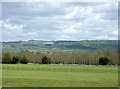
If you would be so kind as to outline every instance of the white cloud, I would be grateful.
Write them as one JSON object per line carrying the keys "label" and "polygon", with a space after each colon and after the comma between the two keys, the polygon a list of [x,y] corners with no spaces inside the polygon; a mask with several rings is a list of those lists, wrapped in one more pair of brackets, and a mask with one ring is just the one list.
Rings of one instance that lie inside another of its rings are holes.
{"label": "white cloud", "polygon": [[38,33],[34,32],[28,32],[28,35],[36,35]]}
{"label": "white cloud", "polygon": [[86,12],[86,14],[91,14],[93,12],[93,8],[88,6]]}
{"label": "white cloud", "polygon": [[72,34],[77,33],[77,30],[73,28],[71,28],[63,30],[63,33],[71,34],[70,33]]}
{"label": "white cloud", "polygon": [[77,33],[80,31],[75,28],[78,28],[83,24],[80,22],[76,23],[71,25],[67,28],[63,30],[63,33],[67,34],[71,34],[70,33],[72,34]]}
{"label": "white cloud", "polygon": [[111,33],[118,36],[118,30],[116,30]]}
{"label": "white cloud", "polygon": [[94,37],[92,38],[99,40],[97,39],[104,40],[104,39],[107,40],[111,39],[107,36],[97,36],[99,37]]}
{"label": "white cloud", "polygon": [[8,32],[13,34],[14,33],[12,32],[17,33],[24,31],[22,29],[26,26],[22,24],[19,25],[11,24],[7,21],[2,21],[2,23],[3,29],[4,29],[8,31],[10,31]]}
{"label": "white cloud", "polygon": [[56,39],[59,40],[75,40],[77,39],[73,39],[75,38],[68,35],[61,35],[60,38]]}
{"label": "white cloud", "polygon": [[75,16],[80,8],[77,6],[78,7],[74,7],[74,10],[66,15],[65,14],[65,18],[70,19]]}
{"label": "white cloud", "polygon": [[70,7],[68,10],[69,14],[68,12],[64,17],[67,19],[80,18],[82,18],[86,16],[87,15],[88,15],[92,14],[93,10],[93,8],[89,6],[85,7],[77,6],[73,7]]}

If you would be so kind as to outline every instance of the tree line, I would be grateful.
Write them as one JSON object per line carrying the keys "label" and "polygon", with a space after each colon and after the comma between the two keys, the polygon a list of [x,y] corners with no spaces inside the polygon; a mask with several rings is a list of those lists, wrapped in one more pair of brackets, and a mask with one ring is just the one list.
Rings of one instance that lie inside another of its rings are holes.
{"label": "tree line", "polygon": [[[3,52],[2,63],[13,64],[21,63],[24,64],[30,63],[45,64],[78,64],[93,65],[97,65],[101,64],[99,63],[102,56],[102,59],[106,59],[107,58],[110,65],[118,65],[118,52],[116,51],[112,51],[109,49],[105,50],[107,51],[99,51],[101,50],[94,51],[90,52],[92,51],[82,51],[66,52],[54,52],[50,53],[50,52],[45,53],[37,52],[31,52],[27,50],[24,50],[20,52]],[[10,59],[8,60],[6,62],[6,59]]]}
{"label": "tree line", "polygon": [[22,64],[26,64],[30,61],[29,60],[26,56],[14,56],[12,57],[10,53],[4,53],[2,60],[2,63],[5,64],[16,64],[20,63]]}

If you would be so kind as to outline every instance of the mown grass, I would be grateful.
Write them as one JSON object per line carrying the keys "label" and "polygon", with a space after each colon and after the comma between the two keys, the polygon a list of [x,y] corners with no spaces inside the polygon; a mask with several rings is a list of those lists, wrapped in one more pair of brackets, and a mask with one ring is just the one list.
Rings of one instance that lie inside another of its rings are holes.
{"label": "mown grass", "polygon": [[2,67],[3,71],[2,69],[3,80],[2,81],[3,87],[117,87],[118,85],[118,67],[116,66],[95,66],[77,65],[49,65],[31,64],[25,64],[27,65],[21,64],[3,64]]}

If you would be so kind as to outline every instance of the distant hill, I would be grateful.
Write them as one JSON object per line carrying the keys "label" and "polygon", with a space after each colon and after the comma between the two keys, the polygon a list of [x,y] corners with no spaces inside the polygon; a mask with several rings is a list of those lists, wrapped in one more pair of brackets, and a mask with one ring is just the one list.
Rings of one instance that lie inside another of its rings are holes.
{"label": "distant hill", "polygon": [[46,52],[61,51],[67,52],[76,51],[83,50],[83,51],[87,50],[90,51],[101,50],[105,50],[109,48],[111,50],[116,51],[118,47],[118,41],[116,40],[92,40],[76,41],[46,41],[34,40],[30,40],[28,41],[20,41],[2,42],[2,51],[16,51],[27,50],[37,52]]}

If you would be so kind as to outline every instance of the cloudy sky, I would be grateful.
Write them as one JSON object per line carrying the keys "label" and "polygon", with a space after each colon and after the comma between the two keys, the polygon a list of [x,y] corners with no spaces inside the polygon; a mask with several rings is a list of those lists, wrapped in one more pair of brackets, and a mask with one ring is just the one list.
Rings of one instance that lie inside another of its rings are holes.
{"label": "cloudy sky", "polygon": [[2,3],[2,21],[1,19],[2,25],[3,41],[7,41],[26,40],[32,40],[30,39],[39,40],[78,40],[76,41],[83,40],[90,40],[113,39],[117,40],[118,36],[118,7],[117,3],[113,2],[108,2],[110,3],[104,2],[105,3],[95,2],[33,2],[8,2],[4,3]]}

